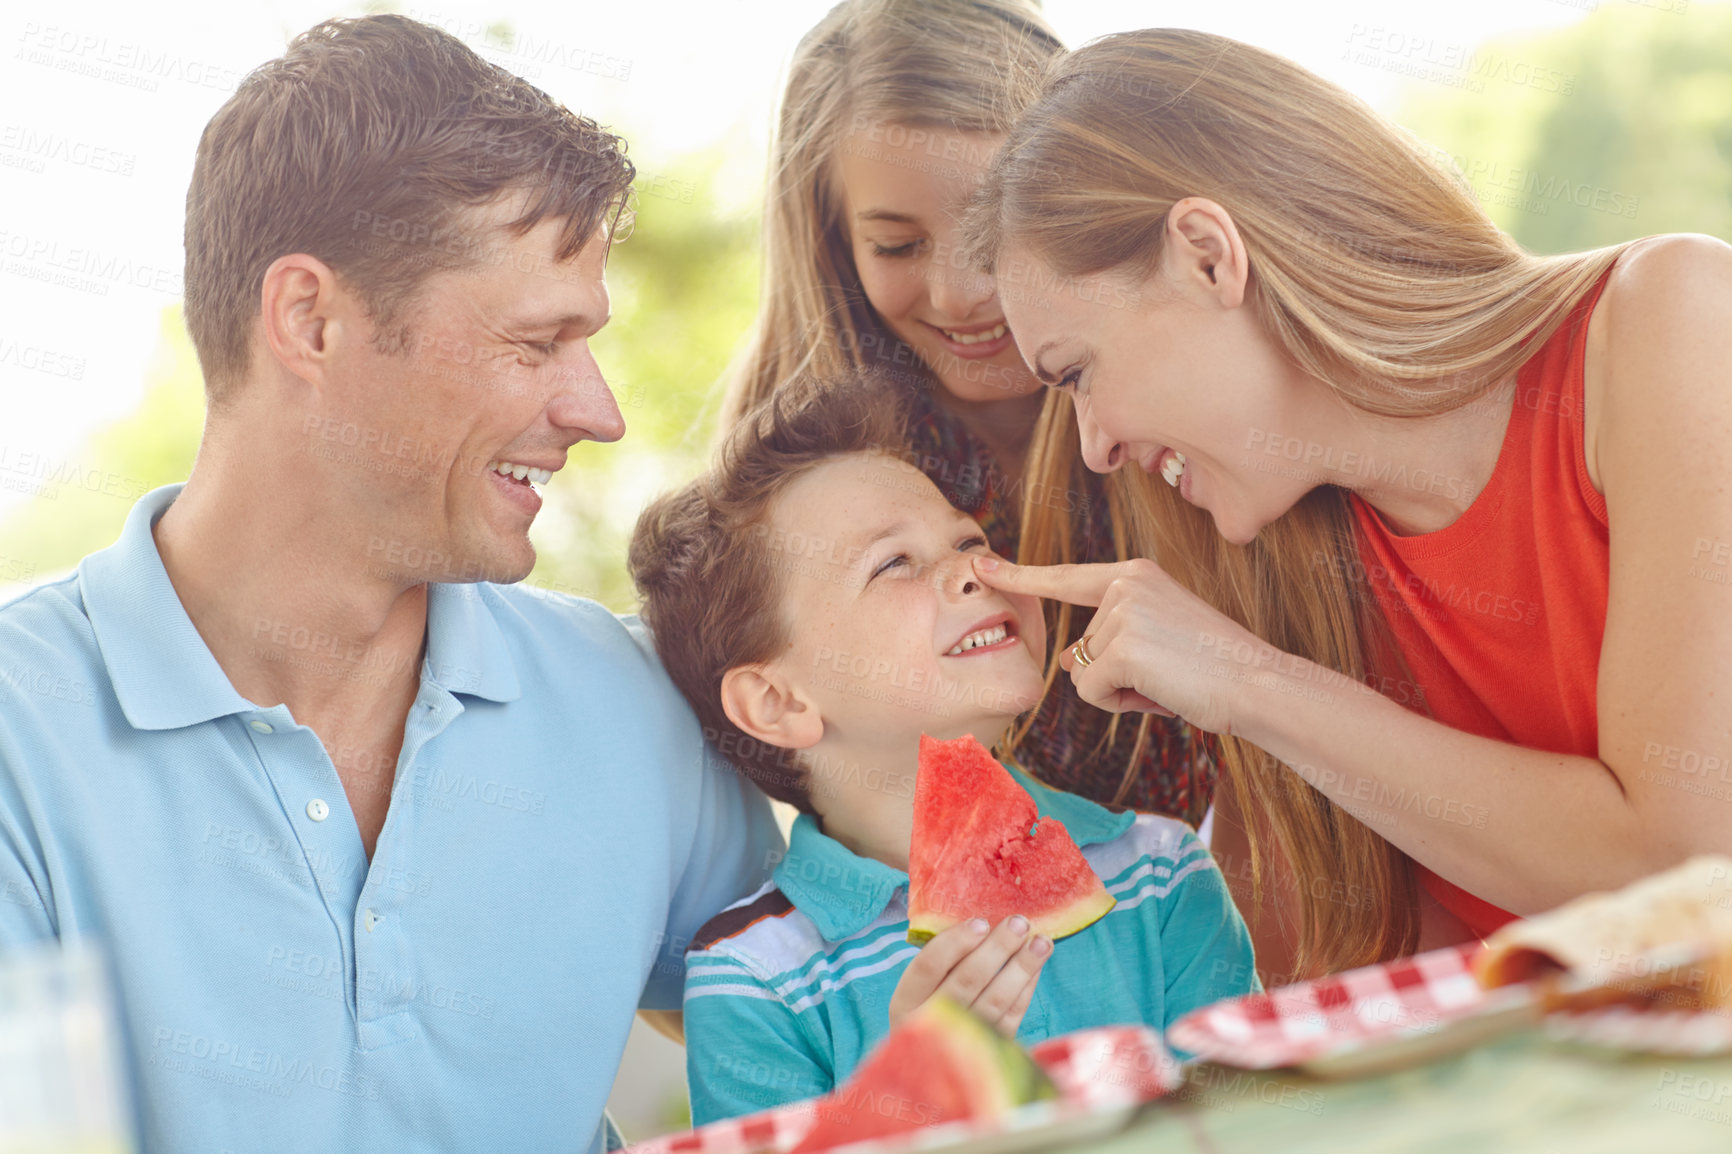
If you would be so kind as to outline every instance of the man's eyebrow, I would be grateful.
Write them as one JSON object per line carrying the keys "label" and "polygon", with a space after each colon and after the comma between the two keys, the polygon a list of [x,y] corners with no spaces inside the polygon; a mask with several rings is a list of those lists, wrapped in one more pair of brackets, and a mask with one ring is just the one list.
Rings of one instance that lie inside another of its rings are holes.
{"label": "man's eyebrow", "polygon": [[[533,314],[526,314],[513,317],[508,322],[511,328],[537,330],[548,328],[562,329],[574,325],[590,325],[595,323],[595,314],[588,312],[577,312],[554,316],[545,316]],[[596,327],[603,327],[611,318],[611,312],[601,317],[601,325]]]}
{"label": "man's eyebrow", "polygon": [[1057,379],[1054,374],[1042,367],[1041,360],[1046,352],[1059,343],[1059,338],[1053,338],[1042,343],[1034,352],[1030,360],[1032,368],[1036,378],[1049,385],[1056,384]]}
{"label": "man's eyebrow", "polygon": [[918,224],[917,219],[910,215],[883,208],[874,208],[864,210],[858,213],[856,218],[860,220],[883,221],[908,224]]}

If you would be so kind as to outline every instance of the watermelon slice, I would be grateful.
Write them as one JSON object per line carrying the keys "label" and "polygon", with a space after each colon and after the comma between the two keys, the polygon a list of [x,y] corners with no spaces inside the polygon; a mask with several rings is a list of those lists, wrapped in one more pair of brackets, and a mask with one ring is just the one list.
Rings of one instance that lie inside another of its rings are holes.
{"label": "watermelon slice", "polygon": [[946,996],[937,994],[902,1022],[876,1048],[845,1083],[817,1101],[815,1124],[790,1154],[803,1154],[954,1121],[993,1119],[1023,1104],[1059,1096],[1053,1082],[1026,1052],[971,1011]]}
{"label": "watermelon slice", "polygon": [[922,735],[910,851],[909,941],[918,944],[960,921],[980,916],[992,925],[1017,912],[1029,918],[1033,931],[1055,940],[1080,931],[1101,918],[1116,904],[1061,822],[1051,817],[1039,818],[1033,799],[972,735],[944,742]]}

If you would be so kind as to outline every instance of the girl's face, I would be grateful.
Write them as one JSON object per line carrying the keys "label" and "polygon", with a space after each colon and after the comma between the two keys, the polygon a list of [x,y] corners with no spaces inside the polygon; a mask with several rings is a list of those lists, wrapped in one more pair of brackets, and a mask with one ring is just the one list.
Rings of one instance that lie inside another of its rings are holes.
{"label": "girl's face", "polygon": [[[844,219],[858,272],[868,300],[892,333],[912,348],[950,394],[969,403],[1007,400],[1030,394],[1040,387],[1021,359],[990,277],[967,268],[960,257],[959,216],[1002,138],[992,135],[951,133],[937,128],[883,123],[861,127],[845,137],[835,162],[843,203]],[[870,363],[876,352],[893,369],[897,350],[861,350]]]}

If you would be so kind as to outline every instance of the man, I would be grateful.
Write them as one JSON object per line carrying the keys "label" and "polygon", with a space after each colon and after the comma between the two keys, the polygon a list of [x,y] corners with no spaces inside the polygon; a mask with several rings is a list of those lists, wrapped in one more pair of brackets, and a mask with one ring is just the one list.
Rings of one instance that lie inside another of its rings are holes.
{"label": "man", "polygon": [[0,949],[46,938],[98,937],[112,959],[147,1150],[599,1150],[604,1106],[634,1011],[677,1011],[685,941],[709,916],[760,884],[781,845],[764,798],[706,754],[696,722],[654,659],[640,628],[589,602],[511,587],[531,571],[536,492],[579,442],[618,440],[624,423],[587,346],[610,312],[603,268],[633,177],[620,141],[438,31],[399,16],[323,22],[247,78],[203,132],[188,197],[186,320],[207,382],[208,422],[192,477],[141,498],[116,544],[0,609],[0,662],[31,675],[0,683]]}

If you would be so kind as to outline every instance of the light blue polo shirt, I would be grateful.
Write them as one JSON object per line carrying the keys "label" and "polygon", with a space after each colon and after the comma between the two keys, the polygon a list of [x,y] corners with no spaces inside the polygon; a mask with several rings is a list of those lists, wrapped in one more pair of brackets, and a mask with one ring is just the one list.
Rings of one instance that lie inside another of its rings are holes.
{"label": "light blue polo shirt", "polygon": [[[896,985],[919,949],[907,942],[907,873],[855,853],[824,833],[811,815],[800,815],[793,827],[788,851],[768,885],[707,923],[688,952],[685,1004],[688,1079],[694,1123],[701,1124],[823,1094],[843,1082],[888,1032],[888,1010]],[[1217,1000],[1259,990],[1248,931],[1207,848],[1183,822],[1155,815],[1111,811],[1079,796],[1052,789],[1011,767],[1012,776],[1034,799],[1038,813],[1060,820],[1117,903],[1102,919],[1054,943],[1016,1037],[1025,1045],[1084,1028],[1141,1023],[1162,1031],[1180,1016]]]}
{"label": "light blue polo shirt", "polygon": [[[783,844],[763,796],[705,749],[697,722],[659,665],[639,624],[590,602],[513,586],[432,584],[427,649],[386,820],[370,863],[330,756],[284,706],[260,707],[239,696],[194,628],[164,571],[149,528],[181,490],[171,484],[138,500],[116,545],[85,558],[74,574],[0,604],[0,948],[54,936],[101,938],[115,972],[145,1151],[592,1151],[601,1148],[601,1116],[636,1008],[679,1008],[685,944],[709,916],[760,885]],[[284,659],[343,661],[289,632]]]}

